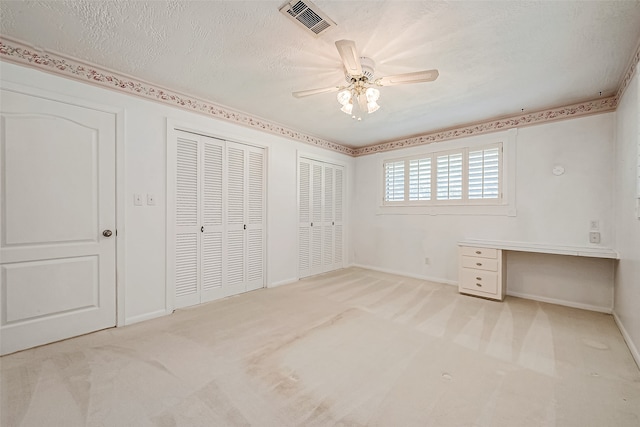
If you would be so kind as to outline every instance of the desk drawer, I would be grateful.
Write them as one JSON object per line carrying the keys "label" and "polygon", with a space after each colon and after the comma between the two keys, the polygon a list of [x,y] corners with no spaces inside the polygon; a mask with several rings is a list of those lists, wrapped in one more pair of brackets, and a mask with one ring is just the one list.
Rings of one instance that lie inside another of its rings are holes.
{"label": "desk drawer", "polygon": [[461,288],[475,292],[481,292],[489,294],[495,297],[498,296],[498,272],[493,272],[481,271],[462,268],[461,270],[460,285]]}
{"label": "desk drawer", "polygon": [[497,272],[498,270],[498,259],[480,258],[476,257],[462,256],[462,267],[465,268],[483,270]]}
{"label": "desk drawer", "polygon": [[498,254],[498,250],[496,249],[461,246],[461,255],[465,256],[486,258],[490,258],[497,259]]}

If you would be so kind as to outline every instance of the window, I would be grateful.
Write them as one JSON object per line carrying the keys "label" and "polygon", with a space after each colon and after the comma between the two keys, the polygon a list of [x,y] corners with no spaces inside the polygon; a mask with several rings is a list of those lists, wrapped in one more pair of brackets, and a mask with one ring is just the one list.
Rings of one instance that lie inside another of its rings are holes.
{"label": "window", "polygon": [[409,200],[431,200],[431,158],[422,158],[420,159],[411,159],[409,162]]}
{"label": "window", "polygon": [[384,188],[383,205],[427,205],[450,204],[500,204],[502,200],[501,184],[502,174],[502,143],[476,148],[464,148],[452,151],[431,153],[407,158],[384,161]]}
{"label": "window", "polygon": [[397,162],[385,162],[385,201],[404,201],[404,161],[399,161]]}

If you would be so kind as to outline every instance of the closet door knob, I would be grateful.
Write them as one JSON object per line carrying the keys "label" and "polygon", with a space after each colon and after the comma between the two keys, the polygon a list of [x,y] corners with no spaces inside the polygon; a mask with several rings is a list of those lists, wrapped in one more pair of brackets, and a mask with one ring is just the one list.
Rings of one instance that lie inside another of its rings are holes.
{"label": "closet door knob", "polygon": [[102,234],[104,237],[108,237],[112,236],[112,231],[107,229],[102,232]]}

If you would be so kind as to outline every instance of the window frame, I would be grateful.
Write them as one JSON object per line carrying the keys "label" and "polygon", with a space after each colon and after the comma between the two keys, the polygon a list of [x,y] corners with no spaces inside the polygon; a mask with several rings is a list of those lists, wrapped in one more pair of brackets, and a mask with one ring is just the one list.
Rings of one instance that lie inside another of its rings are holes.
{"label": "window frame", "polygon": [[[470,145],[446,150],[429,152],[396,158],[386,158],[382,160],[382,190],[381,207],[403,207],[468,206],[501,206],[508,203],[504,193],[506,175],[505,170],[505,144],[501,141],[495,142]],[[489,149],[499,148],[498,155],[498,188],[499,198],[487,198],[469,199],[469,152],[489,150]],[[458,199],[444,199],[438,200],[437,188],[438,184],[437,175],[437,159],[442,156],[462,153],[462,197]],[[430,158],[431,176],[431,200],[410,200],[411,189],[410,184],[410,161],[415,160]],[[386,201],[386,164],[404,161],[404,200],[398,201]]]}

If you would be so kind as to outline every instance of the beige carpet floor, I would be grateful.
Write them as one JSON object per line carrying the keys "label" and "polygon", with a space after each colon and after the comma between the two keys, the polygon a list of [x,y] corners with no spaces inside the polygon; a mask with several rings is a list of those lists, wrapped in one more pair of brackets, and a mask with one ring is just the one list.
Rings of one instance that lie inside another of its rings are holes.
{"label": "beige carpet floor", "polygon": [[640,373],[611,316],[511,297],[501,303],[460,295],[455,287],[355,268],[349,268],[273,289],[265,289],[183,310],[173,315],[122,328],[103,331],[3,357],[1,361],[1,423],[3,427],[24,426],[533,426],[640,426]]}

